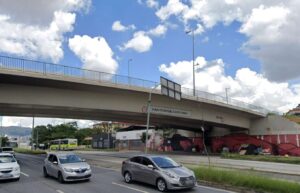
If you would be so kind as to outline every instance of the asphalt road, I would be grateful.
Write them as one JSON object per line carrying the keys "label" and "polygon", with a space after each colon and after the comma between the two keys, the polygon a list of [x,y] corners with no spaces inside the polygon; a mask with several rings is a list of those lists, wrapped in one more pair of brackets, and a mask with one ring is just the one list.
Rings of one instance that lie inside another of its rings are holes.
{"label": "asphalt road", "polygon": [[[31,155],[17,154],[17,158],[20,164],[22,174],[20,181],[5,181],[0,182],[0,193],[156,193],[158,192],[155,187],[144,184],[138,183],[126,184],[123,179],[119,172],[114,169],[94,167],[92,167],[93,175],[89,182],[81,182],[61,184],[53,178],[44,178],[42,173],[42,169],[44,156],[35,156]],[[188,190],[174,191],[180,193],[186,192],[189,193],[231,193],[233,192],[207,187],[201,186],[197,186],[192,190]]]}
{"label": "asphalt road", "polygon": [[[258,161],[240,160],[228,159],[224,159],[217,156],[210,156],[211,165],[216,167],[233,169],[242,170],[247,170],[254,171],[261,175],[272,176],[273,178],[282,179],[298,182],[300,181],[300,167],[297,166],[299,165],[293,164],[279,163]],[[108,160],[113,158],[113,160],[110,164],[114,163],[118,160],[120,164],[122,160],[135,155],[142,154],[139,152],[105,152],[95,151],[87,152],[81,151],[83,152],[77,151],[88,159],[93,160],[97,160],[101,159],[102,160],[106,159]],[[170,157],[179,163],[186,165],[197,165],[195,166],[202,165],[208,165],[208,160],[206,156],[192,155],[168,154],[166,155]]]}

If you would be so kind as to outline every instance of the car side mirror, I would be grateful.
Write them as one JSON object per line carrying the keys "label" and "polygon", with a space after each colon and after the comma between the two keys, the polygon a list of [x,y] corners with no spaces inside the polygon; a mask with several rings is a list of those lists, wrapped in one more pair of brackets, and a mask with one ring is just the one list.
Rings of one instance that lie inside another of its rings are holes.
{"label": "car side mirror", "polygon": [[154,166],[150,164],[151,165],[148,165],[149,170],[150,169],[154,169]]}
{"label": "car side mirror", "polygon": [[54,161],[53,164],[58,165],[58,162],[56,161]]}
{"label": "car side mirror", "polygon": [[86,159],[81,159],[82,162],[86,162]]}

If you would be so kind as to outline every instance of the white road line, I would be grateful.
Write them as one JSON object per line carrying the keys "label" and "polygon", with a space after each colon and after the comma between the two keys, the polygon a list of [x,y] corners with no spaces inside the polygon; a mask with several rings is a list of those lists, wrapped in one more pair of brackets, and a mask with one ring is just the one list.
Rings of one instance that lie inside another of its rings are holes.
{"label": "white road line", "polygon": [[64,193],[64,192],[60,190],[56,190],[56,192],[60,193]]}
{"label": "white road line", "polygon": [[21,172],[21,174],[27,177],[29,177],[29,175],[23,172]]}
{"label": "white road line", "polygon": [[129,189],[139,192],[144,193],[149,193],[146,191],[142,190],[130,187],[122,184],[117,184],[119,183],[112,182],[113,185],[115,185]]}
{"label": "white road line", "polygon": [[209,187],[208,186],[196,185],[197,187],[204,188],[212,190],[216,190],[225,192],[230,193],[236,193],[236,192],[225,190],[217,188]]}

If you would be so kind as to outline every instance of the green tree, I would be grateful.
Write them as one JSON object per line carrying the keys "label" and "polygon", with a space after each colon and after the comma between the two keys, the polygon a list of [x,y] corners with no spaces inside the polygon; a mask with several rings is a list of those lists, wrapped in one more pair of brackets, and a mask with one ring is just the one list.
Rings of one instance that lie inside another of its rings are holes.
{"label": "green tree", "polygon": [[[37,143],[38,142],[36,141],[37,139],[39,144],[44,143],[44,144],[49,142],[51,139],[51,133],[49,129],[48,130],[47,126],[36,126],[33,130],[32,137],[33,137],[32,141],[33,143]],[[38,140],[37,138],[38,135]]]}
{"label": "green tree", "polygon": [[7,145],[9,140],[7,137],[0,137],[1,139],[0,138],[1,146],[2,147],[3,147]]}
{"label": "green tree", "polygon": [[43,143],[44,144],[48,144],[51,140],[67,138],[75,138],[78,140],[78,144],[80,145],[84,144],[84,138],[89,137],[98,132],[94,129],[87,128],[81,129],[79,129],[76,122],[72,122],[70,123],[63,124],[57,125],[52,126],[54,125],[48,124],[47,126],[41,125],[42,126],[37,126],[33,129],[32,138],[33,136],[32,142],[36,144],[37,135],[38,133],[38,140],[39,144]]}
{"label": "green tree", "polygon": [[78,144],[81,145],[87,145],[85,144],[84,143],[84,139],[87,137],[91,137],[93,135],[94,131],[93,129],[87,128],[83,128],[85,129],[80,129],[76,131],[75,136],[75,137],[78,141]]}

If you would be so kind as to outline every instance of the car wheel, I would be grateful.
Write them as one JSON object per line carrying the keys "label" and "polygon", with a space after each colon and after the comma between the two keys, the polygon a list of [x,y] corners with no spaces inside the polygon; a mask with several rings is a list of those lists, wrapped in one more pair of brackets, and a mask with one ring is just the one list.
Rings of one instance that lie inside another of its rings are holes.
{"label": "car wheel", "polygon": [[20,180],[20,176],[19,178],[14,179],[14,181],[19,181]]}
{"label": "car wheel", "polygon": [[132,176],[129,172],[125,172],[124,177],[125,182],[127,183],[131,183],[132,181]]}
{"label": "car wheel", "polygon": [[45,167],[43,167],[43,174],[45,178],[49,177],[49,176]]}
{"label": "car wheel", "polygon": [[166,180],[159,178],[161,179],[158,179],[156,184],[157,188],[160,192],[164,192],[167,191],[167,185],[165,181]]}
{"label": "car wheel", "polygon": [[60,183],[64,183],[65,182],[62,174],[61,173],[60,171],[58,174],[58,180]]}

